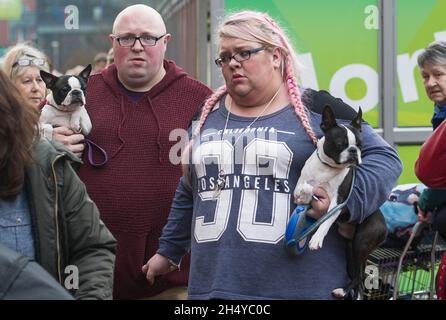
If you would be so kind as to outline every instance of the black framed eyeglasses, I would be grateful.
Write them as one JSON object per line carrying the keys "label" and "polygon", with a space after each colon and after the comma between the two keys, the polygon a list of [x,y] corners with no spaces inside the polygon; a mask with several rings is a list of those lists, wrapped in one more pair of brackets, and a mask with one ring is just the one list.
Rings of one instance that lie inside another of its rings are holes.
{"label": "black framed eyeglasses", "polygon": [[158,40],[159,40],[165,36],[166,34],[163,35],[159,37],[154,37],[150,35],[144,35],[144,34],[139,36],[131,35],[126,35],[122,36],[110,35],[117,40],[120,46],[125,47],[133,47],[137,39],[140,43],[143,47],[151,46],[155,46]]}
{"label": "black framed eyeglasses", "polygon": [[13,68],[17,66],[23,67],[32,65],[33,64],[37,66],[45,66],[46,62],[46,60],[42,58],[20,58],[12,65],[12,69]]}
{"label": "black framed eyeglasses", "polygon": [[229,64],[232,59],[236,60],[237,62],[241,62],[250,59],[251,55],[252,54],[266,49],[266,47],[261,47],[257,48],[248,50],[243,50],[233,55],[223,55],[216,59],[215,62],[218,67],[222,67],[224,65]]}

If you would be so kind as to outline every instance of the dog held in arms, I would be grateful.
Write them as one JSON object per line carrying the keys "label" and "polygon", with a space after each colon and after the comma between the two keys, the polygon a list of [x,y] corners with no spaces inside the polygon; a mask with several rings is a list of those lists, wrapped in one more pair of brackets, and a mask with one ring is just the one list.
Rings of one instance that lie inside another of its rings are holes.
{"label": "dog held in arms", "polygon": [[[344,202],[348,196],[352,182],[353,168],[361,164],[361,131],[362,113],[361,109],[349,125],[338,125],[331,107],[327,105],[323,110],[321,126],[324,136],[318,140],[316,150],[305,163],[294,191],[294,199],[297,204],[308,204],[313,199],[313,186],[320,186],[327,192],[330,202],[328,212],[337,205]],[[386,238],[387,231],[383,215],[379,209],[369,216],[361,223],[356,225],[348,224],[339,224],[339,230],[351,230],[350,234],[341,233],[347,240],[347,271],[351,280],[344,288],[339,288],[332,291],[334,297],[340,299],[352,299],[362,298],[365,265],[368,257]],[[316,250],[322,247],[323,241],[331,226],[336,220],[344,209],[340,209],[319,226],[309,242],[309,250]],[[311,208],[307,214],[311,216]]]}
{"label": "dog held in arms", "polygon": [[55,127],[60,126],[64,126],[72,130],[77,133],[81,132],[84,135],[88,135],[92,128],[91,121],[85,108],[85,98],[88,78],[92,68],[89,64],[85,69],[80,72],[78,76],[68,75],[58,77],[44,71],[40,71],[41,76],[47,87],[51,92],[47,97],[47,102],[41,111],[40,122],[43,126],[49,124]]}

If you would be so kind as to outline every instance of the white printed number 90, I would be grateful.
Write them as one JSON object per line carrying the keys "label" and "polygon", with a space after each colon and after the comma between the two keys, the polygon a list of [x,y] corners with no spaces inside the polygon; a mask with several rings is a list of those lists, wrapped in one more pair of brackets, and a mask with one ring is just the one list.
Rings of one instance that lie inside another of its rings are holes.
{"label": "white printed number 90", "polygon": [[[256,222],[256,216],[259,190],[241,190],[240,205],[238,215],[237,232],[247,241],[277,244],[283,237],[290,210],[290,194],[277,192],[273,193],[272,217],[270,222]],[[259,175],[259,158],[267,158],[273,167],[272,173],[276,179],[288,179],[293,154],[285,143],[260,139],[254,139],[243,149],[242,175]],[[233,189],[223,189],[218,197],[213,220],[205,223],[203,216],[198,216],[195,221],[194,235],[197,242],[218,241],[227,228],[232,203]],[[201,144],[194,152],[193,160],[198,178],[206,176],[206,160],[213,159],[218,159],[218,171],[223,170],[226,175],[234,174],[234,147],[227,141],[209,141]],[[212,191],[205,191],[200,194],[201,201],[215,201]]]}

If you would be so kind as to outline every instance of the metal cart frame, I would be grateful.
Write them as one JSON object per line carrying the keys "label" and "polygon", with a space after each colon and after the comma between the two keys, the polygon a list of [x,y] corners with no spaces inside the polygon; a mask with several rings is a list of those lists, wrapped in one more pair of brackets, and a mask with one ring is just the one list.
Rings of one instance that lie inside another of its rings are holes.
{"label": "metal cart frame", "polygon": [[364,292],[364,299],[373,300],[386,300],[390,299],[397,300],[433,300],[437,299],[435,288],[435,274],[441,259],[441,255],[446,249],[446,245],[438,245],[438,232],[434,233],[433,239],[431,244],[418,245],[415,249],[411,248],[414,239],[418,237],[424,228],[428,227],[427,222],[417,222],[412,229],[411,234],[403,249],[391,248],[377,248],[370,256],[368,262],[368,266],[373,266],[377,273],[372,276],[378,277],[377,286]]}

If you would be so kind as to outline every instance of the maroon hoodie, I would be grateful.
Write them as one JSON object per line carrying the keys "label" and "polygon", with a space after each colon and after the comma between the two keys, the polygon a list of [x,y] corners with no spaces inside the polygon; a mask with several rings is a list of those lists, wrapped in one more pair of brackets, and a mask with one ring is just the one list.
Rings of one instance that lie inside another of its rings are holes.
{"label": "maroon hoodie", "polygon": [[118,80],[116,66],[112,65],[99,74],[89,77],[86,107],[92,122],[93,128],[88,138],[104,149],[108,155],[108,161],[103,167],[93,167],[87,160],[84,151],[84,164],[79,171],[79,175],[86,185],[89,194],[98,207],[103,221],[118,241],[115,269],[114,286],[114,299],[135,299],[151,296],[171,287],[186,285],[189,271],[189,259],[183,259],[180,272],[173,272],[158,279],[150,288],[140,267],[158,250],[158,239],[166,222],[174,194],[181,175],[180,165],[173,165],[169,159],[169,150],[177,141],[169,141],[169,132],[178,128],[186,129],[202,102],[211,94],[211,90],[200,82],[191,78],[171,61],[164,61],[166,74],[162,81],[145,94],[136,102],[132,101]]}

